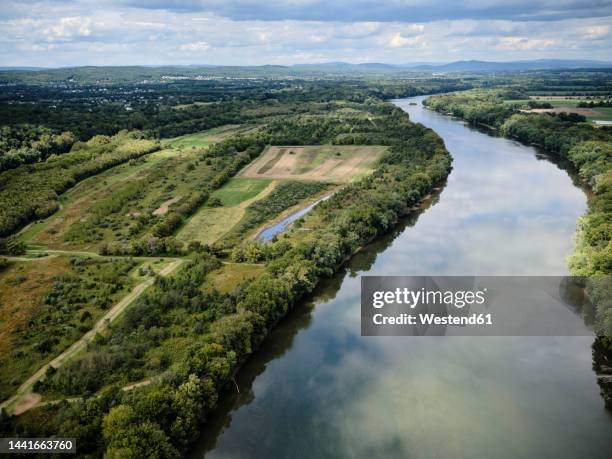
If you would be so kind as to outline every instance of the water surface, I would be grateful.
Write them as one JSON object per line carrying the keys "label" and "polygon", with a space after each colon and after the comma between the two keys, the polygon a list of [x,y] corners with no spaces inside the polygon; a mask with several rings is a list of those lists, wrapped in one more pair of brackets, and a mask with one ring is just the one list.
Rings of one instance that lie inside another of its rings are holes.
{"label": "water surface", "polygon": [[531,148],[469,128],[460,121],[422,109],[421,97],[396,101],[414,120],[434,129],[444,140],[454,159],[454,168],[441,192],[433,197],[427,209],[402,221],[396,230],[354,257],[342,271],[319,287],[313,297],[298,307],[273,331],[260,350],[245,365],[237,378],[241,393],[229,392],[221,400],[220,409],[209,421],[192,456],[216,458],[411,457],[539,458],[612,457],[612,419],[603,406],[592,365],[590,337],[360,337],[359,275],[567,275],[566,258],[571,252],[576,219],[586,211],[586,197],[562,167]]}
{"label": "water surface", "polygon": [[256,235],[256,240],[264,241],[269,241],[273,239],[273,237],[281,233],[290,225],[313,209],[317,204],[330,198],[333,194],[330,194],[294,212],[280,221],[270,226],[265,228]]}

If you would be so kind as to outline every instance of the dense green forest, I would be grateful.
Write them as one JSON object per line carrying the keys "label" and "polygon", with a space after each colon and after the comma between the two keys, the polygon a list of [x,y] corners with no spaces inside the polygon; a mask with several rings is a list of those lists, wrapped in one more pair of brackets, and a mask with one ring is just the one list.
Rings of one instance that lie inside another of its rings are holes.
{"label": "dense green forest", "polygon": [[70,150],[76,139],[72,133],[68,132],[64,132],[60,134],[52,134],[50,129],[40,126],[36,126],[25,124],[11,126],[4,126],[0,127],[0,172],[9,169],[15,168],[21,165],[46,160],[49,156],[64,153]]}

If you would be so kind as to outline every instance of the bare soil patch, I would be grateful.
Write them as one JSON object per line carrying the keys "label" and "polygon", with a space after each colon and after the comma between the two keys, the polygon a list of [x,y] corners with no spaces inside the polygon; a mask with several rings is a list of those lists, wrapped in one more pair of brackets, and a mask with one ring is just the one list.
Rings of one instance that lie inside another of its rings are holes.
{"label": "bare soil patch", "polygon": [[165,215],[168,211],[171,205],[179,201],[180,200],[180,196],[176,196],[178,197],[171,198],[164,202],[155,210],[152,213],[157,216],[161,215]]}
{"label": "bare soil patch", "polygon": [[554,114],[563,113],[573,113],[585,116],[586,117],[593,117],[600,116],[601,114],[589,108],[565,107],[556,107],[554,108],[549,108],[529,109],[521,110],[521,112],[532,113],[556,113]]}
{"label": "bare soil patch", "polygon": [[582,95],[566,95],[558,96],[542,95],[540,96],[537,95],[533,96],[528,97],[533,100],[564,100],[568,99],[579,100],[585,100],[590,96]]}

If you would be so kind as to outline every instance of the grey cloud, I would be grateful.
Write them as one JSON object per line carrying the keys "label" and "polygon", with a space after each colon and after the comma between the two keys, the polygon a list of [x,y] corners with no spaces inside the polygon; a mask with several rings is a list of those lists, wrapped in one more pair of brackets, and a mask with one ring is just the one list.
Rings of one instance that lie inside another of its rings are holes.
{"label": "grey cloud", "polygon": [[257,0],[120,0],[124,5],[137,8],[158,9],[180,12],[206,11],[235,20],[261,20],[265,21],[282,20],[336,21],[341,22],[370,21],[389,22],[393,21],[424,22],[444,20],[471,19],[499,19],[529,21],[554,21],[559,19],[602,17],[612,15],[612,3],[608,0],[520,0],[516,1],[500,0],[472,0],[453,2],[446,0],[403,0],[391,1],[369,0],[344,0],[332,2],[328,0],[282,0],[273,2]]}

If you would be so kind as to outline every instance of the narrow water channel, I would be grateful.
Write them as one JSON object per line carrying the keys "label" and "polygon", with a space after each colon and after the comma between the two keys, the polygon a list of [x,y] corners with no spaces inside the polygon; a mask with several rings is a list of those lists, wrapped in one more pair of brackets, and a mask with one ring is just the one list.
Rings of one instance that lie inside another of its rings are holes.
{"label": "narrow water channel", "polygon": [[261,348],[244,366],[238,377],[240,393],[230,392],[222,397],[219,411],[209,420],[192,457],[228,458],[399,457],[541,458],[612,457],[612,417],[604,409],[592,367],[591,337],[360,337],[360,275],[567,275],[566,258],[571,252],[576,219],[586,211],[586,198],[562,166],[526,146],[472,129],[460,121],[424,109],[419,97],[395,101],[412,119],[437,131],[454,157],[454,168],[445,186],[419,215],[408,216],[394,231],[353,258],[336,276],[324,282],[311,298],[295,309],[272,333]]}
{"label": "narrow water channel", "polygon": [[294,212],[280,221],[270,226],[265,228],[257,234],[256,239],[264,242],[272,240],[274,236],[279,234],[284,231],[287,227],[300,218],[305,215],[319,203],[328,199],[333,195],[333,193],[327,195],[304,207]]}

